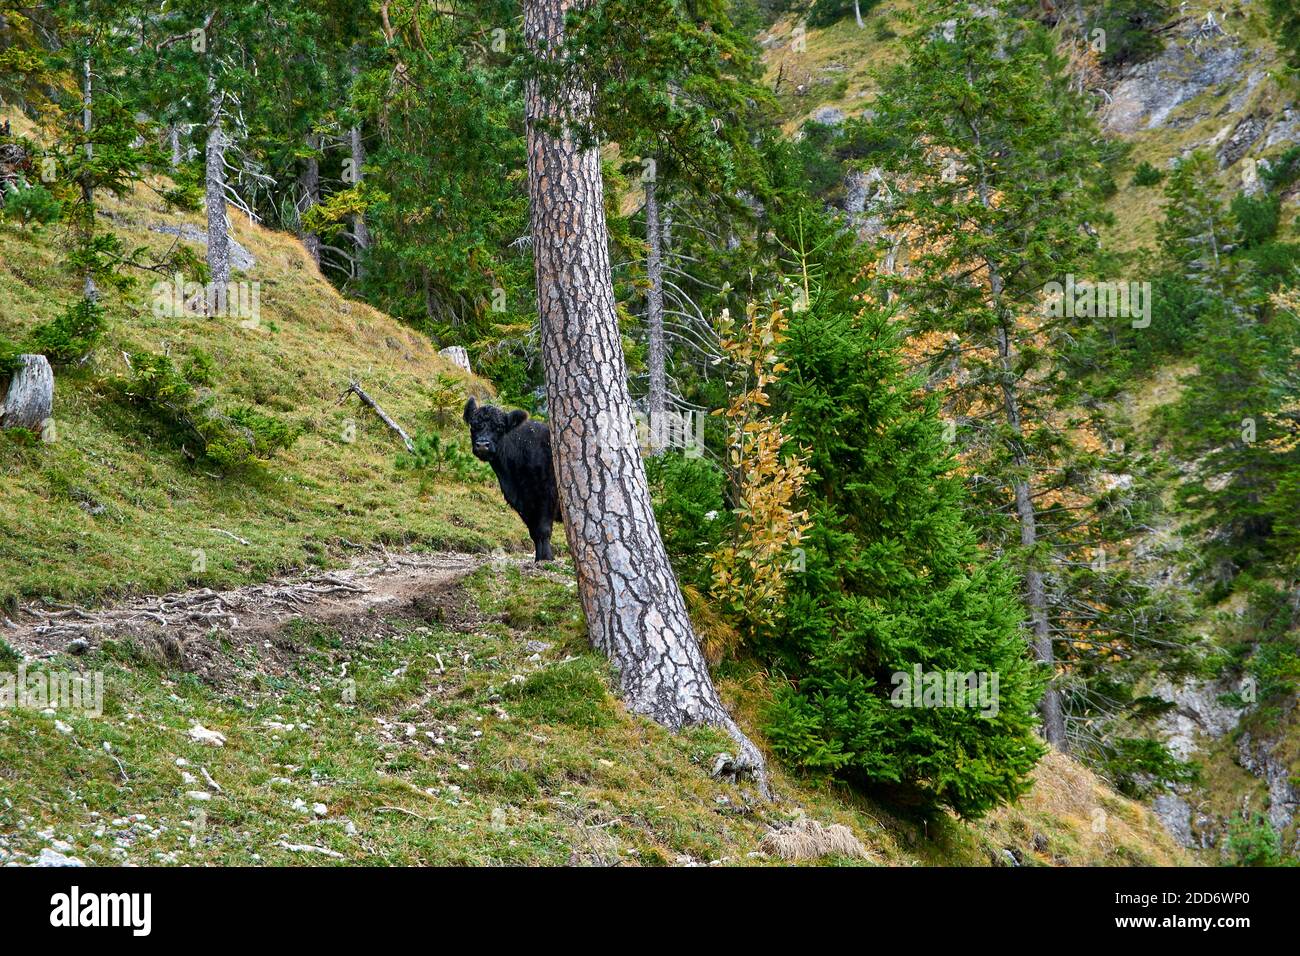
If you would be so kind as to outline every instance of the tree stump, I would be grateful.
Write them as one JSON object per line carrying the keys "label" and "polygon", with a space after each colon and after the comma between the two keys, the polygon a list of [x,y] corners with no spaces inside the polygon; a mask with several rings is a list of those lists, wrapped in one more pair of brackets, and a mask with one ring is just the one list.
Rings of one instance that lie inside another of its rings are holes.
{"label": "tree stump", "polygon": [[449,346],[440,350],[439,354],[468,373],[472,373],[470,361],[467,351],[463,346]]}
{"label": "tree stump", "polygon": [[39,432],[52,414],[54,390],[54,376],[49,362],[44,355],[26,354],[19,356],[23,366],[13,373],[6,395],[0,407],[0,429],[24,428]]}

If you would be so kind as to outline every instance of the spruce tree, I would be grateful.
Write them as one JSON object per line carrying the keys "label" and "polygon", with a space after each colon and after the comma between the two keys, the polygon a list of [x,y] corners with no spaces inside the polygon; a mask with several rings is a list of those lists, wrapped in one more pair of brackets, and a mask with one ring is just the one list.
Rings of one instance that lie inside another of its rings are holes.
{"label": "spruce tree", "polygon": [[[1018,632],[1023,615],[1011,567],[982,550],[964,512],[964,494],[934,395],[925,396],[904,372],[897,330],[886,313],[854,303],[852,286],[822,286],[814,271],[808,308],[795,312],[782,353],[784,364],[776,406],[789,415],[789,436],[809,454],[808,506],[812,525],[803,542],[802,567],[789,576],[783,620],[759,645],[783,680],[776,693],[768,731],[775,751],[806,768],[828,772],[917,808],[948,807],[964,817],[975,817],[1022,794],[1043,748],[1034,733],[1042,680]],[[950,692],[977,686],[963,700]]]}
{"label": "spruce tree", "polygon": [[1299,459],[1288,440],[1291,417],[1283,411],[1293,397],[1295,357],[1300,346],[1300,322],[1290,308],[1272,308],[1258,297],[1249,280],[1249,263],[1239,254],[1239,231],[1218,191],[1213,160],[1198,151],[1177,165],[1166,188],[1166,216],[1159,230],[1166,265],[1196,286],[1203,300],[1193,346],[1196,365],[1174,410],[1174,449],[1193,463],[1179,490],[1179,500],[1193,512],[1193,528],[1203,533],[1199,570],[1224,593],[1240,571],[1266,565],[1275,550],[1274,525],[1287,514],[1276,507],[1286,497],[1279,486]]}

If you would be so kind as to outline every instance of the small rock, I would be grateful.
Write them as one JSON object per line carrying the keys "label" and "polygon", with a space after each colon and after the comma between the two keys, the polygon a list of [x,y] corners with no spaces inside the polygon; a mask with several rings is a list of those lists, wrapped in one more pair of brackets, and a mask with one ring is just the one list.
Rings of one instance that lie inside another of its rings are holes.
{"label": "small rock", "polygon": [[845,117],[843,112],[835,107],[824,106],[817,109],[812,113],[811,118],[813,121],[823,125],[834,126],[840,126],[844,121]]}
{"label": "small rock", "polygon": [[342,859],[344,858],[343,854],[327,848],[312,845],[290,844],[282,841],[279,846],[291,852],[300,853],[311,853],[323,855],[331,858]]}
{"label": "small rock", "polygon": [[188,736],[196,742],[211,746],[224,747],[226,742],[226,737],[221,732],[208,729],[196,722],[188,732]]}
{"label": "small rock", "polygon": [[71,857],[50,848],[44,848],[33,865],[37,867],[84,867],[84,863],[75,857]]}

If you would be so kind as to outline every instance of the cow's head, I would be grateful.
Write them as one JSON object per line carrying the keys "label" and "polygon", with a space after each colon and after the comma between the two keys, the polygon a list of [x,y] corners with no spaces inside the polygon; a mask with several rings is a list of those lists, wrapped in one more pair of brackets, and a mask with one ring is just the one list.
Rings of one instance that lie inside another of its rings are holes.
{"label": "cow's head", "polygon": [[529,414],[523,410],[504,411],[492,405],[481,405],[471,396],[466,404],[463,417],[470,430],[473,454],[481,460],[490,462],[497,456],[500,443],[506,434],[527,420]]}

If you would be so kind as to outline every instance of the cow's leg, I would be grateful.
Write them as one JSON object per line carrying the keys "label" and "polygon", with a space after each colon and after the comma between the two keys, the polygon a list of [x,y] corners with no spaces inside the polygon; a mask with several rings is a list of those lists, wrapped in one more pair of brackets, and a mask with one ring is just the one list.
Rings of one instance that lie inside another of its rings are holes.
{"label": "cow's leg", "polygon": [[554,555],[551,543],[552,527],[552,520],[547,517],[534,519],[529,525],[530,535],[535,546],[535,561],[540,562],[553,560]]}

